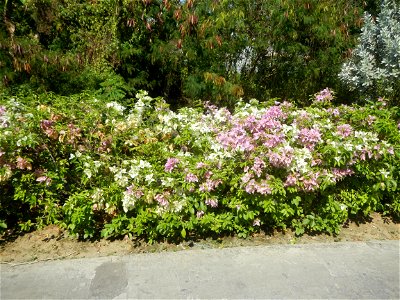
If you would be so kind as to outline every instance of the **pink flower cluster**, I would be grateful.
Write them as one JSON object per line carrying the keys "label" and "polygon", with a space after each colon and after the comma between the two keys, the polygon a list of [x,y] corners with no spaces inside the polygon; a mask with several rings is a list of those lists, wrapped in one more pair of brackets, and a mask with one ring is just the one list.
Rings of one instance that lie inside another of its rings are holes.
{"label": "pink flower cluster", "polygon": [[206,182],[202,183],[199,188],[199,190],[203,192],[203,191],[210,192],[214,190],[222,183],[222,180],[217,180],[207,179]]}
{"label": "pink flower cluster", "polygon": [[248,136],[246,131],[243,127],[238,124],[236,124],[232,129],[227,132],[223,132],[218,134],[217,139],[218,143],[219,141],[223,147],[228,148],[232,148],[236,150],[247,151],[251,151],[254,149],[254,145],[252,143],[252,139]]}
{"label": "pink flower cluster", "polygon": [[332,170],[332,174],[334,175],[334,179],[335,183],[336,181],[341,179],[347,176],[353,175],[354,173],[354,171],[348,168],[346,169],[342,169],[334,168]]}
{"label": "pink flower cluster", "polygon": [[59,136],[58,135],[57,131],[53,128],[54,122],[50,120],[42,120],[40,123],[40,127],[48,137],[53,138],[51,139],[55,139]]}
{"label": "pink flower cluster", "polygon": [[199,162],[198,164],[197,162],[196,168],[199,169],[203,168],[207,166],[205,163],[201,162]]}
{"label": "pink flower cluster", "polygon": [[25,158],[19,157],[17,159],[17,168],[22,170],[26,169],[27,170],[32,170],[32,166],[30,162],[28,162]]}
{"label": "pink flower cluster", "polygon": [[327,109],[326,110],[326,111],[335,117],[336,117],[340,116],[340,112],[339,109],[336,108],[332,109],[334,108],[329,108]]}
{"label": "pink flower cluster", "polygon": [[[377,144],[371,149],[372,148],[366,146],[362,149],[354,153],[354,156],[359,158],[360,160],[364,161],[368,159],[379,159],[382,155],[384,153],[382,147],[381,149],[381,145]],[[393,147],[390,147],[386,149],[386,150],[388,154],[394,155],[394,151]]]}
{"label": "pink flower cluster", "polygon": [[165,207],[169,205],[169,203],[167,199],[166,198],[169,194],[170,193],[166,192],[162,194],[156,194],[154,198],[161,206]]}
{"label": "pink flower cluster", "polygon": [[191,183],[198,182],[198,178],[195,174],[191,173],[187,173],[185,179],[187,182]]}
{"label": "pink flower cluster", "polygon": [[214,208],[218,207],[218,200],[216,199],[207,199],[205,202],[206,205],[211,207]]}
{"label": "pink flower cluster", "polygon": [[36,179],[36,181],[40,183],[45,183],[47,186],[51,184],[52,180],[52,179],[47,176],[41,176]]}
{"label": "pink flower cluster", "polygon": [[312,129],[302,128],[299,133],[298,138],[301,144],[311,150],[314,149],[315,145],[319,142],[322,141],[321,136],[320,130],[313,128]]}
{"label": "pink flower cluster", "polygon": [[343,138],[348,137],[352,134],[353,130],[350,124],[344,124],[342,125],[337,126],[337,134]]}
{"label": "pink flower cluster", "polygon": [[142,190],[139,188],[137,188],[133,185],[129,185],[131,186],[127,187],[126,192],[127,195],[131,195],[135,197],[137,199],[141,198],[144,194]]}
{"label": "pink flower cluster", "polygon": [[288,175],[284,184],[285,187],[291,187],[296,186],[298,182],[299,174],[297,173],[293,174],[290,174]]}
{"label": "pink flower cluster", "polygon": [[306,191],[310,192],[315,190],[318,189],[319,185],[318,179],[320,174],[319,172],[315,172],[317,173],[313,173],[309,174],[308,178],[304,178],[303,181],[303,189]]}
{"label": "pink flower cluster", "polygon": [[168,158],[166,163],[165,166],[165,171],[168,172],[172,172],[172,171],[176,166],[179,162],[179,159],[175,158]]}
{"label": "pink flower cluster", "polygon": [[245,191],[250,194],[255,194],[253,193],[257,192],[263,195],[270,194],[271,194],[272,190],[272,189],[268,183],[267,180],[262,180],[259,182],[257,182],[253,179],[251,179],[247,184],[245,187]]}
{"label": "pink flower cluster", "polygon": [[376,118],[375,116],[369,115],[367,119],[367,124],[370,126],[375,122]]}
{"label": "pink flower cluster", "polygon": [[249,116],[243,121],[239,120],[235,120],[231,129],[225,132],[220,132],[217,136],[217,141],[226,149],[230,148],[236,150],[249,152],[255,149],[258,143],[264,144],[267,147],[274,147],[283,142],[284,140],[284,136],[281,132],[282,127],[281,120],[286,118],[286,115],[279,106],[271,106],[258,120],[254,115]]}
{"label": "pink flower cluster", "polygon": [[325,88],[325,89],[321,91],[315,95],[315,102],[329,102],[333,99],[333,95],[331,90],[329,88]]}
{"label": "pink flower cluster", "polygon": [[269,151],[267,155],[269,159],[270,164],[275,167],[278,168],[286,168],[290,166],[294,157],[294,150],[291,146],[286,146],[278,150],[278,152]]}
{"label": "pink flower cluster", "polygon": [[266,166],[265,162],[260,158],[258,157],[256,157],[252,169],[256,174],[259,178],[261,175],[263,170]]}
{"label": "pink flower cluster", "polygon": [[205,213],[203,212],[205,211],[199,210],[201,211],[197,211],[196,216],[196,217],[200,219],[201,218],[203,217]]}

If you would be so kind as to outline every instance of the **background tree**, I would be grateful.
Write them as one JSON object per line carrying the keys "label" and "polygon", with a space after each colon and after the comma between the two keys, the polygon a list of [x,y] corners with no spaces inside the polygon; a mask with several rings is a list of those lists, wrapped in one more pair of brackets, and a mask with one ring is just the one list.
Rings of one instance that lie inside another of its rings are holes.
{"label": "background tree", "polygon": [[359,43],[352,53],[351,59],[344,63],[339,76],[344,83],[349,89],[358,91],[360,96],[364,99],[378,98],[380,96],[386,96],[393,101],[400,101],[400,7],[396,2],[388,0],[383,0],[380,13],[375,19],[370,13],[365,13],[364,18],[364,25],[359,39]]}
{"label": "background tree", "polygon": [[185,0],[102,0],[94,1],[72,0],[7,0],[1,7],[4,21],[1,25],[0,44],[1,74],[3,86],[10,88],[24,86],[41,91],[51,91],[61,94],[71,94],[85,89],[95,91],[100,98],[123,101],[131,97],[140,89],[148,90],[151,96],[163,96],[175,107],[194,103],[196,99],[209,100],[222,105],[232,105],[239,97],[265,99],[278,97],[308,104],[308,96],[327,86],[338,91],[340,96],[341,84],[336,75],[355,44],[357,35],[362,25],[362,14],[365,8],[375,9],[377,0],[361,1],[305,0]]}

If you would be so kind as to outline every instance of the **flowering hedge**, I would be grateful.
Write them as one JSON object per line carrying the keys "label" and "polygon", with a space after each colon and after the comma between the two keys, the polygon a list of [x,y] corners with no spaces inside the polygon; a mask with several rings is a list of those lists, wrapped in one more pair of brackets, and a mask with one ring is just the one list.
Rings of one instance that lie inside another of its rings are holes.
{"label": "flowering hedge", "polygon": [[320,232],[337,233],[348,218],[366,216],[373,210],[400,216],[400,194],[398,186],[400,175],[400,111],[398,107],[387,108],[383,99],[370,106],[331,106],[332,93],[327,89],[315,95],[314,104],[310,107],[301,109],[288,102],[262,103],[253,100],[248,103],[238,102],[233,112],[207,104],[199,108],[183,108],[176,112],[171,111],[161,98],[152,99],[143,91],[125,107],[115,102],[104,103],[87,94],[64,97],[49,95],[2,98],[0,108],[0,185],[1,193],[0,222],[2,227],[17,227],[26,230],[52,223],[59,224],[80,237],[135,235],[151,241],[162,238],[173,239],[235,233],[244,237],[261,229],[292,228],[299,234],[306,232]]}

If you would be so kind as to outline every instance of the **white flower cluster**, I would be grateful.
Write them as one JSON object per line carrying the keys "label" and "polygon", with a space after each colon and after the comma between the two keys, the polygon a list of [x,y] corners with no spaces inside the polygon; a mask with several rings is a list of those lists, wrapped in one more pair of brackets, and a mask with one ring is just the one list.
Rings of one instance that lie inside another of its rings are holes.
{"label": "white flower cluster", "polygon": [[123,113],[125,109],[125,107],[120,104],[116,102],[110,102],[106,104],[107,109],[108,108],[112,108],[113,109],[120,114],[124,114]]}

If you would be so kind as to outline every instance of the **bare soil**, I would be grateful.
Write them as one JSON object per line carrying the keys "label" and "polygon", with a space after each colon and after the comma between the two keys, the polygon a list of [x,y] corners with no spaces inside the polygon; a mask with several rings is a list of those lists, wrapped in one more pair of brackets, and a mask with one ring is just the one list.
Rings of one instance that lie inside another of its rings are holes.
{"label": "bare soil", "polygon": [[95,257],[114,255],[126,255],[134,253],[142,253],[209,248],[220,248],[242,246],[251,246],[281,244],[330,243],[336,242],[380,240],[400,240],[400,224],[382,216],[374,212],[368,222],[362,223],[348,222],[338,236],[331,236],[323,234],[315,235],[304,235],[297,238],[294,233],[289,230],[285,232],[275,232],[271,234],[260,233],[246,239],[235,237],[227,237],[185,242],[178,244],[165,243],[148,244],[139,240],[132,240],[126,237],[121,240],[108,240],[104,239],[96,241],[79,241],[75,238],[68,236],[66,232],[54,225],[18,237],[11,241],[7,238],[0,236],[0,251],[1,263],[16,265],[51,260],[72,258]]}

